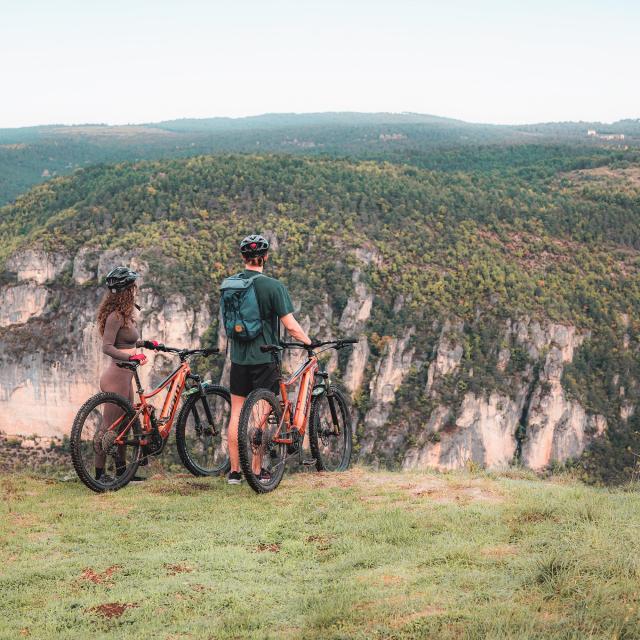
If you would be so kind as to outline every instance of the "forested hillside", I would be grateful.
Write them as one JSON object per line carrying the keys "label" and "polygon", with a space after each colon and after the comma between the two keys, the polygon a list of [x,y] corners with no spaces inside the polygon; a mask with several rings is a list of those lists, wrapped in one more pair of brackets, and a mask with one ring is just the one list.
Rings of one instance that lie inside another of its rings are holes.
{"label": "forested hillside", "polygon": [[[85,260],[89,254],[134,256],[148,267],[143,284],[161,301],[180,292],[195,310],[206,301],[213,311],[205,340],[217,341],[216,289],[223,276],[238,268],[236,245],[242,236],[258,230],[275,241],[270,273],[283,279],[292,290],[301,317],[308,315],[312,333],[328,335],[351,330],[360,334],[367,350],[332,364],[352,393],[357,411],[360,459],[390,466],[410,466],[452,443],[444,466],[471,461],[491,464],[491,441],[472,441],[461,454],[459,433],[470,433],[462,416],[487,406],[506,419],[506,460],[539,468],[532,444],[536,415],[550,421],[546,406],[560,400],[568,408],[553,424],[557,433],[581,416],[582,441],[551,450],[544,463],[562,462],[589,444],[579,463],[590,480],[620,481],[632,474],[640,442],[635,402],[640,374],[638,365],[640,292],[640,158],[635,151],[528,146],[453,149],[431,158],[433,166],[450,164],[445,172],[392,163],[267,155],[225,155],[95,166],[40,185],[0,210],[2,284],[13,291],[22,280],[18,258],[28,247],[42,249],[62,265],[47,278],[49,302],[26,323],[0,325],[0,340],[8,357],[18,357],[17,344],[50,349],[41,331],[45,323],[75,316],[78,305],[95,304],[99,272]],[[55,349],[74,350],[74,345],[61,339]],[[355,310],[368,304],[371,312],[361,318]],[[469,171],[479,165],[496,170]]]}
{"label": "forested hillside", "polygon": [[[152,124],[121,126],[94,125],[29,127],[20,129],[0,129],[0,205],[10,201],[33,185],[95,163],[185,157],[224,152],[265,153],[381,160],[407,163],[424,168],[444,170],[490,170],[537,165],[541,171],[562,166],[566,159],[601,157],[614,149],[640,145],[640,124],[634,119],[608,125],[597,123],[557,123],[521,126],[499,126],[467,123],[463,121],[418,114],[319,113],[315,114],[274,114],[244,118],[183,119]],[[589,128],[601,131],[625,135],[625,140],[604,140],[586,135]]]}

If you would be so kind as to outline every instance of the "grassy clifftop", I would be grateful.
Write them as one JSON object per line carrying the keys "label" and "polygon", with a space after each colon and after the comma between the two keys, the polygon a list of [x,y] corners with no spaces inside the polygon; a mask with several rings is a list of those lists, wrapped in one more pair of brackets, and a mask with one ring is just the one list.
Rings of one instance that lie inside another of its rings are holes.
{"label": "grassy clifftop", "polygon": [[518,474],[504,476],[483,474],[375,473],[359,469],[343,474],[306,474],[288,477],[276,493],[258,497],[245,487],[229,487],[221,481],[163,475],[112,495],[92,495],[77,482],[63,483],[10,474],[0,478],[0,594],[3,604],[0,637],[67,638],[348,638],[635,638],[640,624],[639,564],[640,496],[635,492],[584,487],[568,478],[547,482]]}

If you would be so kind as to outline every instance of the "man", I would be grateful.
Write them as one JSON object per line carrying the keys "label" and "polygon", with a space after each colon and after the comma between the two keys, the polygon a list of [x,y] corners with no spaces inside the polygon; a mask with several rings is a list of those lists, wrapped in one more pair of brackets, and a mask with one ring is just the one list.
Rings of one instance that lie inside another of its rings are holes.
{"label": "man", "polygon": [[[246,397],[253,389],[266,388],[277,394],[279,390],[278,370],[270,353],[262,353],[260,346],[268,344],[278,344],[280,321],[294,339],[307,344],[312,344],[310,339],[293,316],[293,306],[288,292],[285,286],[277,280],[263,275],[264,266],[268,259],[269,242],[260,235],[251,235],[241,241],[240,250],[246,268],[236,277],[247,279],[253,278],[253,286],[259,310],[258,334],[252,339],[247,339],[246,335],[252,335],[245,331],[245,336],[236,338],[233,334],[229,337],[231,348],[231,368],[230,375],[231,413],[228,432],[228,441],[231,469],[228,478],[228,484],[240,484],[242,480],[240,469],[238,442],[238,429],[240,412]],[[243,327],[235,329],[241,331]]]}

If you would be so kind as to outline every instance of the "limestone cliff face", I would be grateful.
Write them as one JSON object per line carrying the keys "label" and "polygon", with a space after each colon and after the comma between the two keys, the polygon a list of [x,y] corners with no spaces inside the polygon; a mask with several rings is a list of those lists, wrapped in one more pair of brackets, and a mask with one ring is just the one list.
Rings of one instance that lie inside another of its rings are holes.
{"label": "limestone cliff face", "polygon": [[[0,431],[11,434],[59,437],[69,433],[74,416],[82,403],[99,389],[99,376],[108,360],[101,352],[101,342],[95,321],[95,314],[101,291],[91,286],[59,288],[54,280],[65,269],[72,268],[73,280],[79,285],[85,285],[104,275],[115,263],[133,264],[143,275],[148,268],[140,259],[130,253],[98,252],[86,248],[80,251],[74,260],[37,251],[27,251],[9,261],[17,282],[0,288]],[[195,309],[179,293],[163,300],[146,287],[142,279],[140,300],[142,308],[140,320],[142,335],[170,345],[192,347],[199,345],[201,336],[212,322],[207,295]],[[175,358],[162,354],[148,354],[150,363],[141,370],[143,385],[157,380],[175,365]]]}
{"label": "limestone cliff face", "polygon": [[0,294],[0,327],[23,324],[33,317],[36,317],[42,314],[47,305],[49,297],[49,292],[47,288],[39,285],[34,282],[27,282],[12,286],[4,287]]}
{"label": "limestone cliff face", "polygon": [[[467,380],[474,380],[475,363],[470,361],[467,342],[473,330],[457,318],[437,318],[424,325],[393,326],[395,335],[376,335],[370,326],[377,301],[363,275],[368,265],[380,259],[372,251],[357,250],[355,257],[361,266],[353,271],[352,289],[344,308],[336,311],[327,295],[319,291],[317,304],[310,309],[295,308],[304,328],[321,338],[352,335],[360,339],[353,349],[340,355],[331,353],[326,368],[342,383],[354,401],[353,422],[358,433],[360,458],[373,463],[391,460],[405,468],[435,467],[449,470],[472,463],[490,468],[504,467],[516,461],[537,470],[577,456],[608,428],[604,416],[589,414],[580,403],[566,395],[561,382],[564,369],[587,336],[571,326],[520,318],[505,321],[490,349],[501,383],[485,388],[468,388],[460,382],[463,369]],[[196,347],[218,313],[213,289],[193,305],[180,292],[162,297],[145,283],[149,267],[137,253],[120,250],[100,251],[87,245],[73,256],[26,250],[9,259],[0,292],[0,431],[10,434],[61,436],[69,432],[74,416],[82,402],[98,390],[99,375],[107,360],[102,354],[94,316],[102,290],[96,284],[114,264],[125,263],[139,271],[142,337],[177,346]],[[155,383],[175,365],[175,359],[165,354],[148,354],[150,363],[142,369],[143,384]],[[303,356],[290,351],[285,358],[285,368],[292,370]],[[621,409],[623,420],[631,416],[636,407],[630,398]],[[219,367],[222,383],[228,383],[228,361]],[[405,301],[399,297],[393,306],[393,315],[400,315]],[[225,350],[225,335],[219,330],[218,347]]]}
{"label": "limestone cliff face", "polygon": [[539,378],[539,384],[534,388],[528,415],[527,436],[522,449],[522,460],[525,465],[534,469],[545,467],[553,460],[565,460],[581,453],[590,438],[602,434],[606,428],[606,421],[603,416],[587,414],[579,403],[566,399],[561,380],[564,364],[572,361],[575,348],[582,343],[583,337],[577,336],[573,327],[550,325],[549,330],[550,345]]}
{"label": "limestone cliff face", "polygon": [[63,254],[55,253],[50,253],[37,249],[28,249],[17,253],[8,260],[7,265],[7,270],[11,272],[15,272],[19,281],[30,281],[40,284],[53,280],[65,270],[70,265],[70,261],[69,257]]}
{"label": "limestone cliff face", "polygon": [[[493,392],[486,397],[480,397],[472,393],[465,394],[459,407],[455,412],[445,405],[437,406],[415,446],[408,449],[402,462],[405,468],[433,466],[445,469],[458,468],[470,462],[489,468],[505,467],[516,460],[533,469],[538,469],[579,456],[592,438],[602,435],[607,426],[604,416],[587,414],[580,404],[566,398],[561,382],[564,365],[572,361],[575,350],[586,337],[577,333],[574,327],[550,323],[546,325],[524,319],[516,322],[508,321],[504,329],[504,343],[510,340],[526,349],[531,362],[519,376],[513,376],[509,394]],[[450,325],[446,324],[436,348],[436,356],[429,367],[427,391],[439,377],[455,372],[460,363],[462,352],[451,338]],[[498,351],[497,368],[505,370],[512,352],[503,348]],[[436,391],[433,398],[439,399]]]}

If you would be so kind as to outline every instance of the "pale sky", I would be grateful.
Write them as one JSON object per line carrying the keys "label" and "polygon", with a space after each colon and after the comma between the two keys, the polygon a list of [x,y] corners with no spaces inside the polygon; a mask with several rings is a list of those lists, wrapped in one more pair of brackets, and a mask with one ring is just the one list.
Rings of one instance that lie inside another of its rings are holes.
{"label": "pale sky", "polygon": [[136,123],[186,117],[240,116],[274,112],[361,111],[419,112],[479,122],[510,123],[573,120],[611,121],[640,115],[640,0],[102,0],[0,0],[0,127],[55,123]]}

